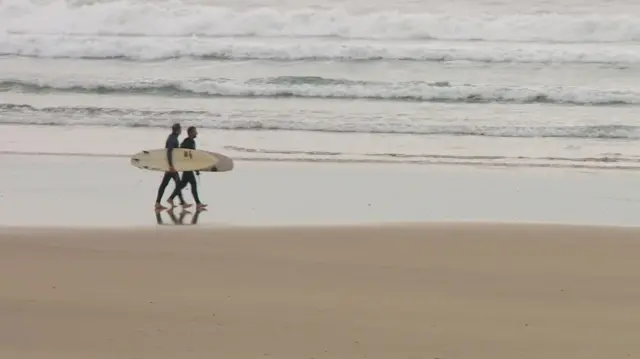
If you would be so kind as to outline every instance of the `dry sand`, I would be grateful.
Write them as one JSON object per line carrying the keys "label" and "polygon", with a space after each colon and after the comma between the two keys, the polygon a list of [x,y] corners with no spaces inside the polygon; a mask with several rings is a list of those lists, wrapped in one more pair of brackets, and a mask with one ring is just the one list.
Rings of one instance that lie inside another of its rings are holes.
{"label": "dry sand", "polygon": [[627,228],[569,227],[539,225],[433,224],[421,225],[315,228],[168,228],[129,230],[37,229],[5,229],[0,232],[0,358],[14,359],[237,358],[381,358],[390,359],[413,358],[546,358],[639,358],[640,350],[640,230]]}

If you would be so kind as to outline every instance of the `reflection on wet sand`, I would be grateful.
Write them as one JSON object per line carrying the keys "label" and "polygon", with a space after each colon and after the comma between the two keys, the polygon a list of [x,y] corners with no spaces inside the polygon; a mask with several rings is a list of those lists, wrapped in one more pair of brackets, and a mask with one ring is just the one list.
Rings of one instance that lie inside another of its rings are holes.
{"label": "reflection on wet sand", "polygon": [[[196,210],[191,219],[190,223],[184,223],[187,216],[191,214],[191,212],[183,208],[177,217],[174,211],[175,207],[164,210],[155,210],[156,220],[158,225],[197,225],[199,217],[202,212],[206,211],[206,209],[202,209]],[[162,217],[162,212],[166,211],[172,223],[165,223]]]}

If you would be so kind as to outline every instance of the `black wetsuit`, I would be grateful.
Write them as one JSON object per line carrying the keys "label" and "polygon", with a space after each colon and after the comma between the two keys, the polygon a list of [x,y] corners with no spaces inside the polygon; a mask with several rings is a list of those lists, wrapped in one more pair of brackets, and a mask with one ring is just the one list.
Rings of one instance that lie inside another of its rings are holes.
{"label": "black wetsuit", "polygon": [[[193,171],[184,171],[181,180],[169,198],[171,200],[177,195],[181,195],[180,191],[188,184],[190,184],[191,191],[194,199],[197,204],[201,204],[198,194],[197,189],[197,182]],[[180,146],[181,148],[196,149],[195,140],[190,137],[185,138]],[[195,172],[199,174],[199,170]]]}
{"label": "black wetsuit", "polygon": [[[178,187],[180,182],[180,178],[177,172],[165,172],[161,183],[157,193],[156,203],[160,203],[162,197],[166,188],[172,178],[176,183],[176,190]],[[167,150],[168,162],[170,166],[173,166],[173,149],[178,148],[179,144],[178,135],[173,133],[168,136],[165,147]],[[181,193],[178,194],[181,204],[184,204],[185,202]],[[172,200],[175,196],[171,197]]]}

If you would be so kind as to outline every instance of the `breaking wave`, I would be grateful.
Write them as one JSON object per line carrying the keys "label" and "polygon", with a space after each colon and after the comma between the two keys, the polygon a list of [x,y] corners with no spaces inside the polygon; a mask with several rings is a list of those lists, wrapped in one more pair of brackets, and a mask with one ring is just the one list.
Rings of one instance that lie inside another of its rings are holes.
{"label": "breaking wave", "polygon": [[313,8],[290,10],[265,7],[241,9],[181,2],[139,1],[111,1],[76,5],[70,1],[59,0],[38,4],[25,0],[5,0],[0,3],[0,55],[76,58],[121,58],[133,60],[157,60],[184,57],[215,59],[325,60],[391,60],[440,61],[600,63],[623,64],[639,63],[640,18],[628,14],[612,15],[590,14],[521,14],[461,16],[431,13],[404,13],[392,10],[381,10],[377,12],[350,12],[342,8],[326,9]]}
{"label": "breaking wave", "polygon": [[448,14],[422,13],[406,13],[390,10],[378,12],[359,13],[349,12],[342,8],[328,9],[307,8],[287,11],[267,7],[238,10],[233,8],[180,2],[134,1],[115,1],[76,5],[71,2],[60,0],[42,4],[35,4],[27,0],[5,0],[0,5],[0,33],[138,36],[195,36],[218,37],[237,36],[272,37],[333,37],[347,39],[419,39],[488,41],[549,42],[630,42],[640,40],[640,18],[629,14],[607,16],[598,14],[519,14],[495,16],[481,14],[474,16],[452,16]]}
{"label": "breaking wave", "polygon": [[101,36],[97,37],[58,35],[8,35],[0,38],[0,55],[54,58],[103,59],[124,59],[134,61],[155,61],[179,58],[192,58],[206,60],[336,61],[424,61],[435,62],[458,61],[489,63],[567,63],[629,65],[640,64],[640,44],[545,44],[469,42],[450,43],[437,41],[420,42],[362,41],[340,42],[332,40],[298,41],[266,41],[258,39],[201,38],[197,37],[177,38],[127,36]]}
{"label": "breaking wave", "polygon": [[419,81],[402,82],[358,81],[317,77],[282,76],[269,78],[255,78],[244,81],[229,79],[153,80],[142,79],[125,82],[95,82],[69,79],[40,81],[36,80],[17,80],[7,79],[0,82],[0,92],[57,93],[80,93],[191,97],[299,98],[384,100],[426,102],[469,103],[531,103],[589,105],[637,105],[640,101],[640,92],[628,90],[607,90],[573,87],[544,87],[534,88],[513,86],[509,87],[499,87],[486,85],[456,84],[445,82],[437,82],[431,83]]}

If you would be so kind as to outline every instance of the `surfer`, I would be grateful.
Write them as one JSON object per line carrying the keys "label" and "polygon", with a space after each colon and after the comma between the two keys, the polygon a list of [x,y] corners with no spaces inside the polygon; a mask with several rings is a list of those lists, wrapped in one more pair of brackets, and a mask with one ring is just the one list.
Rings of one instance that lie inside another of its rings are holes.
{"label": "surfer", "polygon": [[[175,189],[168,199],[168,203],[173,203],[173,199],[177,196],[181,196],[181,192],[184,187],[188,184],[190,185],[191,191],[196,204],[196,209],[203,209],[208,205],[201,203],[199,198],[197,190],[197,182],[193,171],[184,171],[181,179],[179,183],[177,184]],[[180,146],[182,148],[192,149],[196,149],[195,139],[197,136],[197,129],[193,126],[187,127],[187,138],[184,139]],[[199,170],[194,172],[199,176]]]}
{"label": "surfer", "polygon": [[[165,148],[167,148],[167,158],[169,166],[169,171],[165,172],[158,190],[155,206],[156,209],[166,209],[166,207],[162,206],[160,202],[165,190],[171,179],[175,181],[177,189],[180,183],[180,178],[173,165],[173,149],[178,148],[179,144],[178,136],[181,134],[181,125],[177,123],[172,126],[172,132],[168,137],[166,141]],[[192,205],[186,203],[181,193],[178,194],[181,204],[185,209]],[[168,202],[173,206],[172,200]]]}

